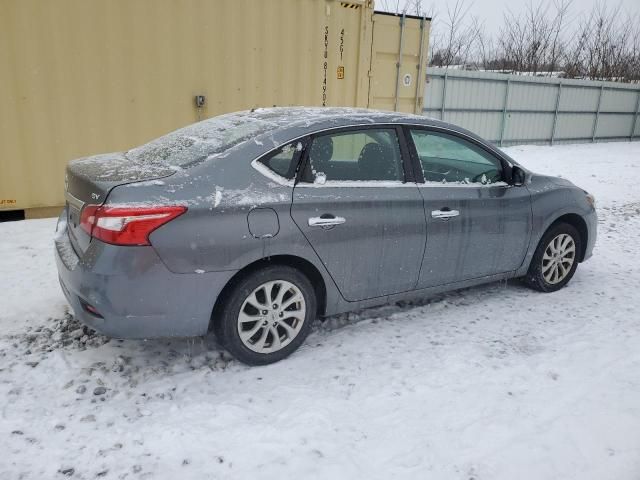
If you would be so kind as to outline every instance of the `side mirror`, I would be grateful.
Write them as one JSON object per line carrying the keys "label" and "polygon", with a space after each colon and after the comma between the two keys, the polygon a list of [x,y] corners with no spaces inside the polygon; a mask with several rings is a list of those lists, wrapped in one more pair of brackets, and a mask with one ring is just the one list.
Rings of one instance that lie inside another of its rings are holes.
{"label": "side mirror", "polygon": [[525,171],[520,167],[516,165],[515,164],[512,168],[511,177],[511,184],[515,186],[521,186],[525,183],[526,177]]}

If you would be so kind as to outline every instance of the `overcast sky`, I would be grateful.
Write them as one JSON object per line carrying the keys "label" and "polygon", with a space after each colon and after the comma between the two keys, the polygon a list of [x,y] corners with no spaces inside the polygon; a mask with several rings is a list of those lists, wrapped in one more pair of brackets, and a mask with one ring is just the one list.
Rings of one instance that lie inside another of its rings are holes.
{"label": "overcast sky", "polygon": [[[517,14],[525,11],[529,4],[540,5],[540,0],[465,0],[465,4],[469,9],[469,15],[475,15],[484,23],[487,34],[493,35],[498,32],[503,22],[503,14],[509,10]],[[572,24],[578,23],[580,15],[587,15],[595,5],[599,3],[612,10],[621,5],[623,11],[640,16],[640,0],[618,0],[614,1],[592,0],[573,0],[570,9]],[[427,8],[434,6],[437,13],[441,18],[446,16],[447,5],[455,6],[455,0],[423,0],[423,5]],[[375,0],[376,9],[381,9],[386,4],[390,6],[390,10],[394,10],[398,0]],[[399,0],[401,5],[405,4],[406,0]],[[548,0],[546,4],[553,5],[552,1]]]}

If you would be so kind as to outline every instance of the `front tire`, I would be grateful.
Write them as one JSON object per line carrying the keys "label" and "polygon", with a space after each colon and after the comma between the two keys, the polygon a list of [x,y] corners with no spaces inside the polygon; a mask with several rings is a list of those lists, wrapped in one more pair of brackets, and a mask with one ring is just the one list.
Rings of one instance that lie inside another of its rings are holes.
{"label": "front tire", "polygon": [[581,251],[581,237],[576,228],[566,223],[559,223],[550,228],[544,235],[540,241],[532,259],[525,281],[529,286],[543,292],[554,292],[564,287],[572,278],[577,268],[579,255]]}
{"label": "front tire", "polygon": [[218,340],[237,360],[250,365],[264,365],[276,362],[286,357],[296,350],[304,341],[310,330],[316,315],[316,297],[313,287],[307,277],[296,269],[286,266],[269,266],[249,274],[238,283],[224,301],[219,318],[215,319]]}

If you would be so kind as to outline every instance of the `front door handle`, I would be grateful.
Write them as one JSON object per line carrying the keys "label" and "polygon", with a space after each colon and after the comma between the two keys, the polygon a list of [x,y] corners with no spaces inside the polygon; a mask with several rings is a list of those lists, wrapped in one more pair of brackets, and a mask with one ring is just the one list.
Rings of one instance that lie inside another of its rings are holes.
{"label": "front door handle", "polygon": [[431,214],[432,218],[441,219],[448,219],[450,218],[459,216],[460,212],[457,210],[445,209],[441,209],[443,210],[435,210],[431,212]]}
{"label": "front door handle", "polygon": [[325,214],[319,217],[312,217],[308,219],[308,225],[314,227],[330,227],[343,224],[347,221],[344,217],[339,217]]}

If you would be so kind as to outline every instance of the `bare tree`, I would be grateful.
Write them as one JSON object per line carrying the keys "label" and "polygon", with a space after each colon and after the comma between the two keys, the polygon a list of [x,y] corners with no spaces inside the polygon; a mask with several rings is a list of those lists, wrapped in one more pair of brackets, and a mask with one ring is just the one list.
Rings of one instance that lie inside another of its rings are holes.
{"label": "bare tree", "polygon": [[[380,2],[376,5],[383,11],[395,13],[401,13],[401,0],[377,0]],[[404,3],[402,7],[404,11]]]}
{"label": "bare tree", "polygon": [[566,41],[564,40],[567,24],[567,18],[569,14],[570,8],[573,0],[554,0],[555,10],[555,15],[551,23],[551,38],[548,50],[547,57],[548,70],[551,74],[558,68],[562,53],[566,47]]}
{"label": "bare tree", "polygon": [[477,38],[475,53],[473,55],[472,62],[483,70],[487,70],[496,68],[496,59],[498,56],[497,48],[493,38],[485,34],[484,28],[483,27]]}
{"label": "bare tree", "polygon": [[603,3],[595,6],[588,16],[584,17],[577,28],[576,39],[566,51],[564,60],[565,66],[565,76],[575,78],[586,78],[595,80],[630,81],[638,81],[640,77],[640,29],[637,16],[623,15],[619,6],[610,11]]}
{"label": "bare tree", "polygon": [[424,11],[423,0],[407,0],[405,7],[407,13],[416,15],[417,16],[422,16]]}
{"label": "bare tree", "polygon": [[483,34],[483,25],[477,17],[469,14],[471,4],[464,0],[456,0],[455,4],[449,4],[438,27],[442,31],[438,31],[438,36],[432,34],[431,65],[446,67],[457,64],[467,64],[473,56],[474,50],[478,47],[478,43]]}
{"label": "bare tree", "polygon": [[499,52],[504,69],[512,70],[516,72],[525,72],[535,75],[543,73],[552,74],[557,69],[562,52],[565,46],[564,33],[566,22],[571,0],[554,0],[553,4],[541,2],[537,4],[530,3],[524,13],[518,14],[508,11],[504,16],[504,23],[498,38]]}
{"label": "bare tree", "polygon": [[378,5],[388,11],[403,12],[415,15],[432,17],[430,39],[430,65],[448,68],[456,65],[533,75],[561,75],[571,78],[583,78],[633,82],[640,82],[640,17],[623,13],[621,6],[611,9],[605,3],[598,4],[586,15],[572,18],[571,8],[574,0],[530,0],[524,11],[517,13],[510,11],[504,13],[503,24],[496,37],[487,36],[482,22],[469,12],[472,6],[469,0],[457,0],[447,5],[444,12],[438,13],[431,0],[378,0]]}
{"label": "bare tree", "polygon": [[439,14],[433,1],[421,0],[378,0],[377,6],[383,10],[398,13],[402,12],[431,19],[430,32],[430,65],[447,67],[457,64],[465,64],[474,61],[476,57],[482,57],[489,51],[487,47],[490,43],[484,38],[484,26],[478,17],[468,14],[472,4],[467,0],[456,0],[455,4],[447,5],[445,14]]}
{"label": "bare tree", "polygon": [[631,21],[634,26],[631,36],[629,49],[627,63],[629,72],[626,76],[626,81],[640,82],[640,19],[638,15],[631,18],[633,19]]}

